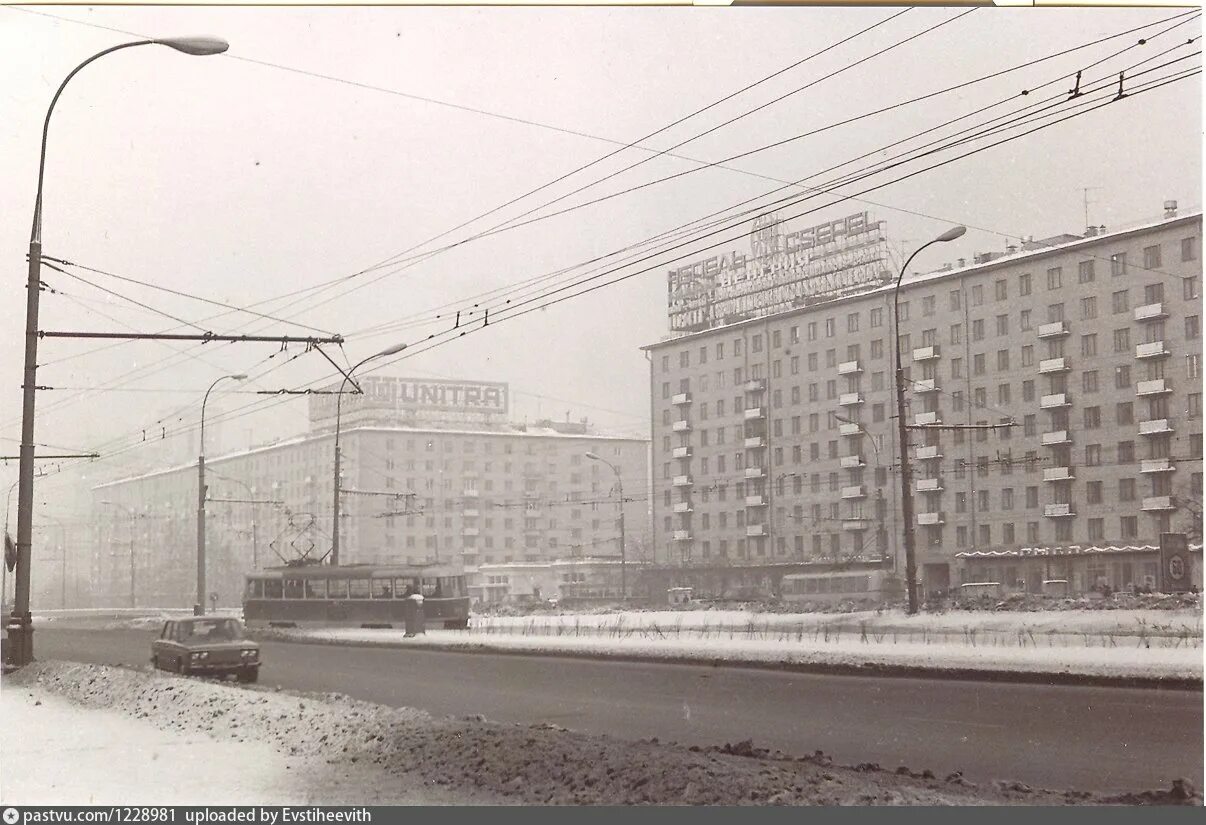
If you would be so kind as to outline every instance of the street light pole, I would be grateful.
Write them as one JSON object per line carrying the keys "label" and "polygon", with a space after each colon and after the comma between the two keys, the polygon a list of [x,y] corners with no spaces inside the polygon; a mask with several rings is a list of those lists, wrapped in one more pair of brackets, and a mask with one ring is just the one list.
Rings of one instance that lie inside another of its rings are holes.
{"label": "street light pole", "polygon": [[625,602],[627,597],[626,582],[626,554],[624,501],[622,485],[622,479],[619,469],[612,463],[592,452],[586,452],[586,457],[606,464],[615,472],[619,502],[619,538],[621,558],[621,600]]}
{"label": "street light pole", "polygon": [[225,41],[213,38],[174,38],[142,40],[120,44],[101,51],[81,63],[67,75],[58,88],[47,110],[42,136],[36,197],[28,256],[27,299],[23,377],[22,428],[19,465],[16,589],[12,617],[8,624],[10,663],[19,667],[33,661],[32,620],[30,609],[30,574],[33,518],[34,438],[39,303],[40,294],[41,238],[44,177],[49,126],[54,107],[69,81],[86,66],[104,56],[123,49],[146,45],[164,45],[186,54],[199,56],[223,53],[229,47]]}
{"label": "street light pole", "polygon": [[916,255],[932,244],[951,241],[963,236],[967,227],[959,226],[951,229],[917,249],[905,262],[900,271],[893,294],[894,312],[896,386],[896,400],[901,479],[901,507],[904,526],[906,581],[909,615],[916,614],[918,610],[916,561],[915,554],[915,536],[913,520],[913,505],[908,448],[908,431],[905,420],[904,383],[901,348],[900,313],[900,289],[909,265]]}
{"label": "street light pole", "polygon": [[225,379],[243,380],[247,378],[246,374],[239,373],[219,377],[209,387],[203,399],[201,414],[199,441],[198,480],[197,556],[197,593],[193,611],[196,616],[204,615],[206,594],[206,512],[205,501],[207,491],[205,477],[205,414],[208,397],[216,385]]}
{"label": "street light pole", "polygon": [[332,547],[330,557],[330,565],[335,566],[339,565],[340,543],[341,476],[341,450],[340,445],[342,396],[355,371],[368,361],[399,353],[409,345],[403,343],[374,354],[360,361],[345,374],[337,395],[337,411],[334,444],[333,506],[332,537]]}

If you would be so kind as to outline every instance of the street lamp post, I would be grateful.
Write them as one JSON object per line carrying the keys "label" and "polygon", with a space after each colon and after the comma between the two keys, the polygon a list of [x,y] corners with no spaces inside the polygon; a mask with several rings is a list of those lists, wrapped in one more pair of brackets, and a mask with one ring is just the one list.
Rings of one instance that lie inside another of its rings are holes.
{"label": "street lamp post", "polygon": [[193,611],[196,616],[204,615],[206,594],[206,550],[205,546],[206,534],[206,509],[205,505],[206,493],[205,468],[205,411],[209,395],[217,384],[226,379],[243,380],[247,378],[246,374],[239,373],[219,377],[209,387],[203,399],[201,414],[199,441],[198,476],[197,558],[197,593]]}
{"label": "street lamp post", "polygon": [[893,292],[895,341],[896,399],[901,478],[901,508],[904,525],[906,580],[909,615],[916,614],[918,610],[916,561],[915,556],[915,537],[913,519],[913,506],[908,449],[908,431],[905,420],[904,389],[904,380],[902,363],[899,300],[901,284],[909,265],[915,256],[927,247],[936,243],[953,241],[966,233],[966,227],[958,225],[920,247],[907,259],[901,269]]}
{"label": "street lamp post", "polygon": [[339,565],[340,542],[341,478],[341,450],[340,445],[342,396],[349,381],[356,370],[369,361],[399,353],[409,345],[403,343],[374,354],[360,361],[345,374],[337,395],[337,411],[334,444],[333,509],[332,534],[332,547],[330,557],[330,565],[335,566]]}
{"label": "street lamp post", "polygon": [[626,585],[626,550],[625,537],[624,502],[621,473],[615,465],[592,452],[585,453],[587,458],[607,464],[615,472],[619,502],[619,537],[621,560],[621,601],[626,601],[627,594]]}
{"label": "street lamp post", "polygon": [[54,107],[69,81],[87,65],[104,56],[123,49],[146,45],[164,45],[186,54],[200,56],[218,54],[227,50],[229,44],[217,38],[171,38],[134,41],[117,45],[101,51],[79,64],[61,83],[52,99],[45,118],[41,144],[37,189],[28,256],[27,305],[23,375],[22,430],[19,463],[19,477],[16,584],[12,617],[8,624],[10,660],[14,666],[23,666],[33,660],[32,621],[30,610],[30,574],[33,518],[34,438],[39,301],[40,295],[41,239],[44,173],[49,126]]}

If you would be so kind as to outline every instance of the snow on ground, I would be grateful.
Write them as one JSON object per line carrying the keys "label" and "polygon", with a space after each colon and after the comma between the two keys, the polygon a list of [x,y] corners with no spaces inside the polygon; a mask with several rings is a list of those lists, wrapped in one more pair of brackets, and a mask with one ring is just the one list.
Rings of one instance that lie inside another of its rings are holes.
{"label": "snow on ground", "polygon": [[684,611],[629,611],[587,614],[567,612],[526,616],[474,616],[472,622],[476,629],[571,627],[609,629],[657,626],[662,632],[681,630],[710,630],[738,634],[758,633],[785,629],[810,631],[825,627],[859,631],[864,624],[869,629],[896,631],[899,635],[944,634],[962,635],[969,631],[1015,635],[1019,632],[1049,633],[1137,635],[1145,630],[1150,635],[1203,637],[1203,617],[1201,609],[1166,610],[1152,609],[1017,612],[956,611],[909,616],[902,610],[869,610],[846,613],[776,613],[721,609]]}
{"label": "snow on ground", "polygon": [[935,641],[893,641],[890,630],[881,638],[868,634],[865,641],[857,630],[840,634],[797,636],[787,631],[769,637],[682,635],[637,631],[625,636],[572,635],[572,630],[557,636],[555,627],[544,631],[553,635],[532,635],[435,630],[412,638],[405,638],[403,630],[342,628],[274,630],[264,634],[271,637],[317,640],[335,643],[357,643],[559,653],[778,664],[849,666],[885,665],[916,668],[1036,673],[1062,673],[1092,676],[1202,679],[1203,655],[1200,638],[1195,646],[1140,646],[1133,637],[1110,647],[1107,642],[1093,639],[1093,646],[1085,646],[1080,638],[1025,638],[1025,647],[1013,640],[1012,645]]}
{"label": "snow on ground", "polygon": [[[801,758],[757,749],[749,742],[702,748],[579,734],[549,725],[506,725],[481,719],[435,719],[420,711],[387,708],[336,694],[302,694],[180,677],[149,670],[41,661],[4,677],[0,699],[4,709],[2,794],[6,803],[17,802],[17,790],[33,801],[66,804],[68,790],[80,794],[90,787],[116,802],[137,804],[157,799],[185,805],[189,790],[199,794],[194,801],[227,804],[288,801],[294,804],[395,804],[418,800],[430,804],[556,804],[1009,805],[1201,803],[1201,796],[1181,780],[1170,790],[1105,796],[1033,789],[1006,781],[976,786],[957,773],[944,778],[906,766],[886,771],[876,765],[838,766],[821,753]],[[56,746],[35,747],[30,763],[22,758],[34,742],[48,735]]]}

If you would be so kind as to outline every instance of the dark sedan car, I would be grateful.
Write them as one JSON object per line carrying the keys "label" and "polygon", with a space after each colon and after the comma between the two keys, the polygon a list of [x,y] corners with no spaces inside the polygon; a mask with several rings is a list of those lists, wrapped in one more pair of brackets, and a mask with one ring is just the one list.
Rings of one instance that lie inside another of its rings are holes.
{"label": "dark sedan car", "polygon": [[245,637],[241,622],[235,619],[222,617],[194,617],[166,621],[160,635],[152,644],[151,662],[154,667],[185,674],[228,676],[233,674],[242,682],[257,682],[260,660],[260,649],[258,643]]}

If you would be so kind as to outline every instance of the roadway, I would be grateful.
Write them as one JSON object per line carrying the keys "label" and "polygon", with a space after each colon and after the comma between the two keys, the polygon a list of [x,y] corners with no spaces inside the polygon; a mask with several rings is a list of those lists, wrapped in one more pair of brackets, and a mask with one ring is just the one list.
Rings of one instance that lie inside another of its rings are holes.
{"label": "roadway", "polygon": [[[940,778],[960,770],[969,781],[1015,780],[1044,788],[1111,791],[1167,788],[1174,778],[1185,777],[1200,787],[1203,779],[1203,694],[1199,692],[782,673],[766,670],[582,660],[545,657],[311,645],[267,641],[262,646],[261,684],[303,691],[338,692],[384,705],[418,707],[438,716],[483,715],[494,722],[548,723],[587,733],[704,746],[752,740],[754,745],[803,756],[819,749],[845,765],[872,761],[890,770],[904,764],[915,770],[930,769]],[[147,665],[153,632],[52,628],[39,627],[34,635],[37,658],[110,664]]]}

